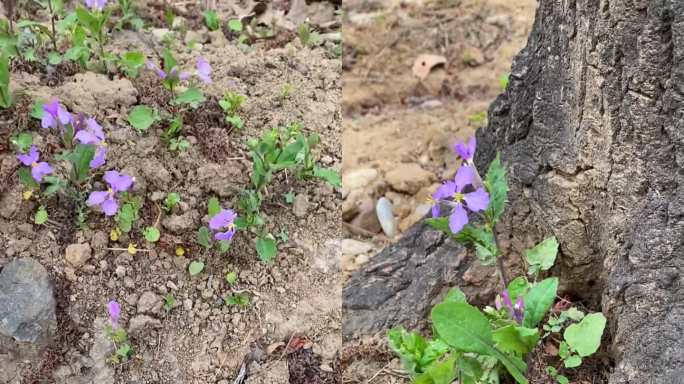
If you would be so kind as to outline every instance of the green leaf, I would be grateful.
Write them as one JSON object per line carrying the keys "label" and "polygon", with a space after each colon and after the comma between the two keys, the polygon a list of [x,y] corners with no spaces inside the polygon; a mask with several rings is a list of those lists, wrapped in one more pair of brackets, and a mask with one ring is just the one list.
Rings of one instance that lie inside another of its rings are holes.
{"label": "green leaf", "polygon": [[173,307],[175,303],[175,298],[171,292],[170,292],[165,296],[164,308],[167,312],[171,310]]}
{"label": "green leaf", "polygon": [[485,214],[489,221],[493,223],[496,223],[504,210],[506,201],[507,201],[508,187],[506,177],[506,172],[501,162],[500,154],[499,153],[490,165],[484,181],[485,186],[490,195],[490,202]]}
{"label": "green leaf", "polygon": [[256,249],[260,259],[262,262],[267,263],[273,260],[274,257],[276,256],[277,250],[276,242],[272,235],[268,234],[268,235],[260,237],[256,240]]}
{"label": "green leaf", "polygon": [[34,217],[34,223],[38,225],[41,225],[48,221],[48,214],[45,208],[46,207],[40,206]]}
{"label": "green leaf", "polygon": [[146,240],[153,243],[158,241],[160,237],[160,231],[155,227],[150,226],[150,227],[145,228],[143,234]]}
{"label": "green leaf", "polygon": [[210,249],[210,232],[208,228],[204,226],[203,226],[198,230],[197,237],[197,242],[201,245],[208,249],[209,247]]}
{"label": "green leaf", "polygon": [[544,240],[531,249],[525,251],[525,256],[529,266],[528,275],[536,275],[541,270],[545,271],[549,269],[554,265],[557,254],[558,247],[558,243],[555,237],[553,236]]}
{"label": "green leaf", "polygon": [[450,384],[456,379],[457,373],[455,368],[456,356],[452,356],[442,361],[437,362],[428,367],[427,372],[431,379],[433,384]]}
{"label": "green leaf", "polygon": [[177,66],[177,62],[172,53],[170,49],[169,50],[168,48],[164,50],[162,55],[163,57],[164,70],[168,73],[175,67]]}
{"label": "green leaf", "polygon": [[236,32],[240,32],[243,30],[243,26],[241,21],[238,19],[232,19],[228,21],[228,27],[231,31]]}
{"label": "green leaf", "polygon": [[17,171],[21,183],[25,186],[32,189],[36,189],[40,186],[39,185],[33,178],[31,174],[31,171],[29,167],[22,167]]}
{"label": "green leaf", "polygon": [[18,152],[25,153],[29,151],[31,146],[33,143],[32,135],[27,132],[22,132],[11,138],[10,143],[16,148]]}
{"label": "green leaf", "polygon": [[211,197],[208,202],[208,214],[209,218],[212,218],[220,212],[221,210],[220,204],[218,198],[214,197]]}
{"label": "green leaf", "polygon": [[571,350],[575,352],[582,357],[590,356],[598,350],[606,323],[606,317],[601,313],[593,313],[584,317],[580,323],[570,325],[564,332],[564,338]]}
{"label": "green leaf", "polygon": [[188,270],[191,276],[194,276],[200,273],[201,273],[204,268],[204,263],[201,261],[194,261],[190,263]]}
{"label": "green leaf", "polygon": [[524,296],[529,288],[529,284],[527,280],[524,276],[519,276],[509,282],[507,289],[510,296],[512,302],[515,302],[519,296]]}
{"label": "green leaf", "polygon": [[201,103],[205,101],[205,97],[200,88],[192,87],[183,92],[176,97],[172,102],[173,105],[187,104],[191,106],[193,109],[198,107]]}
{"label": "green leaf", "polygon": [[225,277],[226,282],[230,285],[234,285],[237,281],[238,277],[237,273],[233,271],[229,272],[228,272]]}
{"label": "green leaf", "polygon": [[519,358],[505,354],[494,347],[494,342],[491,327],[486,317],[476,308],[466,303],[443,302],[437,305],[432,310],[431,315],[435,331],[441,338],[451,346],[461,351],[496,357],[507,369],[518,383],[527,384],[528,380],[523,376],[527,368],[525,363]]}
{"label": "green leaf", "polygon": [[338,188],[342,188],[342,183],[341,178],[339,174],[335,169],[331,168],[321,168],[315,165],[314,170],[314,176],[322,179],[332,186]]}
{"label": "green leaf", "polygon": [[521,327],[513,325],[509,325],[493,331],[493,338],[498,348],[506,352],[515,353],[520,355],[524,355],[530,352],[534,347],[539,339],[539,333],[537,329]]}
{"label": "green leaf", "polygon": [[30,116],[35,119],[41,120],[44,114],[43,104],[45,104],[45,100],[40,98],[36,99],[32,105],[31,109]]}
{"label": "green leaf", "polygon": [[219,253],[220,254],[225,254],[230,248],[230,246],[231,242],[229,241],[221,240],[217,242]]}
{"label": "green leaf", "polygon": [[572,355],[565,359],[564,362],[564,366],[567,368],[575,368],[581,365],[582,363],[582,359],[580,356],[576,355]]}
{"label": "green leaf", "polygon": [[54,66],[59,65],[62,61],[62,56],[57,52],[52,51],[54,52],[48,52],[48,62],[49,64]]}
{"label": "green leaf", "polygon": [[467,303],[467,299],[465,295],[462,290],[457,287],[452,287],[449,291],[443,301],[445,302],[466,303]]}
{"label": "green leaf", "polygon": [[538,324],[544,317],[553,304],[555,300],[558,284],[558,278],[552,277],[553,278],[548,278],[532,286],[525,297],[525,304],[523,326],[530,328],[536,328]]}
{"label": "green leaf", "polygon": [[154,109],[148,106],[144,105],[136,105],[129,113],[128,118],[128,122],[137,130],[141,132],[146,130],[150,128],[159,118],[158,112]]}
{"label": "green leaf", "polygon": [[72,167],[76,180],[80,182],[86,180],[90,171],[90,163],[94,157],[96,149],[94,145],[88,145],[78,144],[74,150],[66,157],[72,165]]}
{"label": "green leaf", "polygon": [[10,72],[9,74],[10,59],[9,54],[4,50],[0,58],[0,107],[5,108],[9,108],[12,103],[11,91],[10,86]]}
{"label": "green leaf", "polygon": [[495,264],[496,260],[496,256],[491,249],[484,246],[479,243],[474,243],[475,248],[478,259],[482,265],[487,266]]}
{"label": "green leaf", "polygon": [[249,304],[249,297],[244,293],[234,293],[224,297],[224,302],[228,305],[235,305],[244,308],[248,306]]}
{"label": "green leaf", "polygon": [[237,115],[232,115],[234,116],[226,116],[226,121],[234,127],[239,130],[243,128],[244,127],[244,123],[242,119]]}
{"label": "green leaf", "polygon": [[562,316],[563,316],[574,321],[579,321],[583,319],[585,315],[585,313],[579,310],[575,307],[572,307],[562,312]]}
{"label": "green leaf", "polygon": [[286,203],[289,204],[293,204],[295,197],[294,193],[291,191],[289,191],[283,195],[284,198]]}
{"label": "green leaf", "polygon": [[165,207],[167,211],[171,211],[181,200],[181,198],[179,194],[174,192],[170,192],[167,196],[165,200]]}
{"label": "green leaf", "polygon": [[213,10],[208,10],[204,12],[204,20],[207,27],[210,31],[215,31],[219,29],[220,27],[220,21],[217,13]]}
{"label": "green leaf", "polygon": [[505,91],[508,86],[509,82],[509,75],[507,74],[503,74],[499,79],[499,83],[501,91]]}
{"label": "green leaf", "polygon": [[129,77],[136,77],[140,68],[144,66],[146,58],[143,52],[137,51],[125,52],[121,57],[121,65],[123,66],[124,70]]}

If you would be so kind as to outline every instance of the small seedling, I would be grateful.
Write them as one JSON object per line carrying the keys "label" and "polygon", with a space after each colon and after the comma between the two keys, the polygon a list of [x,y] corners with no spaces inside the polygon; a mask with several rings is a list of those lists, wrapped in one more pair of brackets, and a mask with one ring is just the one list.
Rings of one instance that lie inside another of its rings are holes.
{"label": "small seedling", "polygon": [[215,31],[219,29],[220,27],[220,21],[217,12],[213,10],[206,10],[204,13],[204,20],[205,24],[210,31]]}
{"label": "small seedling", "polygon": [[175,192],[170,192],[166,197],[164,201],[164,205],[163,207],[166,212],[172,212],[173,208],[181,201],[181,198],[179,194]]}
{"label": "small seedling", "polygon": [[202,272],[204,268],[204,264],[203,262],[198,260],[199,261],[194,261],[189,264],[188,270],[191,276],[194,276]]}
{"label": "small seedling", "polygon": [[163,308],[167,312],[168,312],[172,309],[175,304],[175,298],[171,292],[170,292],[165,296]]}
{"label": "small seedling", "polygon": [[235,285],[236,281],[237,283],[238,276],[236,272],[233,271],[226,273],[225,278],[226,282],[230,285]]}
{"label": "small seedling", "polygon": [[320,44],[321,42],[320,36],[317,32],[312,30],[309,24],[303,22],[298,28],[298,37],[303,46],[314,47]]}
{"label": "small seedling", "polygon": [[283,195],[284,198],[286,203],[291,205],[292,204],[293,204],[295,199],[295,195],[291,189],[290,191],[289,191]]}
{"label": "small seedling", "polygon": [[246,293],[233,293],[224,297],[224,301],[226,305],[233,306],[237,306],[244,309],[244,308],[248,307],[250,302],[249,297]]}
{"label": "small seedling", "polygon": [[155,227],[146,227],[144,231],[143,232],[144,238],[145,236],[146,241],[153,243],[157,242],[159,240],[160,236],[160,230]]}

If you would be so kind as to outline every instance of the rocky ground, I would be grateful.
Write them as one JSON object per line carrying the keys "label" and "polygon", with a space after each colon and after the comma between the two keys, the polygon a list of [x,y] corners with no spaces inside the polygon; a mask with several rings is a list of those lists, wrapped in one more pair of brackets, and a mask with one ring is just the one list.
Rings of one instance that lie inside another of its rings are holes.
{"label": "rocky ground", "polygon": [[[455,142],[471,136],[476,128],[484,124],[488,106],[501,91],[501,78],[508,73],[514,55],[524,46],[533,21],[536,4],[534,0],[512,3],[504,0],[404,1],[345,1],[343,76],[343,195],[342,212],[346,234],[342,242],[342,269],[345,277],[366,263],[387,244],[394,241],[411,226],[423,218],[429,210],[427,199],[441,181],[454,175],[457,165],[451,148]],[[401,375],[399,362],[388,352],[383,335],[358,335],[345,345],[342,357],[346,382],[400,383],[407,382]],[[420,80],[412,70],[417,57],[423,54],[442,55],[447,63],[434,67],[426,78]],[[391,203],[392,216],[375,208],[382,197]],[[385,225],[396,229],[392,232],[384,232],[379,217],[384,217]],[[477,268],[478,273],[489,273],[489,269]]]}
{"label": "rocky ground", "polygon": [[[224,206],[236,206],[238,191],[248,184],[251,167],[246,142],[272,127],[299,120],[307,133],[316,132],[323,138],[317,153],[323,165],[340,168],[341,160],[341,66],[335,34],[339,22],[333,3],[274,2],[272,10],[282,25],[275,38],[257,42],[247,50],[225,31],[208,32],[203,25],[199,7],[187,2],[172,2],[179,24],[188,26],[176,35],[175,53],[182,67],[191,68],[199,54],[212,64],[214,83],[204,90],[209,100],[185,122],[190,149],[179,154],[170,153],[160,139],[161,128],[154,127],[144,134],[135,133],[125,118],[135,104],[162,105],[167,97],[153,73],[145,72],[135,80],[64,68],[15,66],[11,75],[17,103],[0,116],[0,197],[0,287],[27,283],[37,298],[54,294],[55,302],[35,302],[42,307],[22,319],[46,325],[33,330],[33,337],[46,344],[38,352],[23,351],[12,342],[0,348],[0,383],[229,383],[244,365],[250,368],[245,383],[335,383],[335,355],[341,344],[340,280],[338,266],[341,231],[338,218],[341,202],[339,191],[318,181],[301,182],[288,175],[278,177],[264,208],[275,233],[285,233],[277,259],[269,264],[259,263],[251,236],[238,233],[227,255],[207,254],[194,240],[197,229],[206,223],[206,200],[218,196]],[[110,240],[111,223],[94,214],[87,218],[88,229],[77,228],[71,208],[57,201],[50,208],[50,221],[45,225],[33,225],[36,202],[22,200],[22,187],[15,173],[18,165],[8,139],[18,131],[31,131],[35,144],[48,154],[58,141],[27,115],[34,99],[58,96],[69,109],[97,117],[111,142],[107,165],[135,176],[134,194],[145,198],[140,225],[150,225],[160,219],[161,239],[157,244],[146,243],[139,235]],[[137,49],[154,58],[164,34],[162,2],[140,2],[140,12],[152,29],[144,32],[116,31],[107,47],[115,52]],[[129,331],[136,354],[128,363],[111,365],[106,360],[114,348],[102,331],[107,317],[106,302],[116,298],[122,305],[122,323]],[[241,114],[246,126],[242,131],[228,129],[216,100],[228,89],[248,96]],[[333,37],[314,48],[303,46],[291,29],[305,19]],[[172,213],[160,215],[156,205],[169,191],[179,192],[183,201]],[[223,21],[249,11],[250,2],[242,2],[239,7],[218,4],[219,15]],[[222,298],[231,293],[247,293],[251,303],[245,308],[225,305]],[[189,261],[202,258],[207,265],[202,273],[192,278],[187,271]],[[131,241],[150,251],[133,255],[123,250]],[[223,278],[230,270],[238,273],[237,285],[230,286]],[[176,298],[172,309],[166,310],[161,307],[168,292]],[[1,328],[0,333],[16,340],[18,329]],[[294,205],[287,204],[282,195],[291,190],[295,195]],[[0,300],[18,300],[21,295],[0,295]],[[187,252],[178,257],[174,249],[181,243]],[[284,98],[283,89],[291,89]]]}

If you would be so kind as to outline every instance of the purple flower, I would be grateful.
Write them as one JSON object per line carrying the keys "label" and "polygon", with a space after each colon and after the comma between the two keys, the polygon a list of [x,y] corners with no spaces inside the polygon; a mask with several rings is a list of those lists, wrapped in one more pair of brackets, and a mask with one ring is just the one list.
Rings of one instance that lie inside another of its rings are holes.
{"label": "purple flower", "polygon": [[96,145],[97,147],[96,153],[90,164],[90,168],[93,169],[100,167],[106,162],[106,151],[105,135],[101,125],[99,125],[95,119],[91,117],[86,120],[85,128],[77,132],[74,138],[82,144],[87,145]]}
{"label": "purple flower", "polygon": [[524,301],[522,296],[517,297],[515,305],[513,305],[512,301],[509,294],[508,290],[504,290],[500,296],[497,296],[495,303],[496,309],[499,310],[504,306],[506,307],[511,318],[521,325],[524,315]]}
{"label": "purple flower", "polygon": [[42,108],[44,112],[41,122],[41,126],[44,128],[56,128],[58,124],[65,125],[71,122],[71,114],[60,104],[59,100],[55,98],[51,102],[44,104]]}
{"label": "purple flower", "polygon": [[472,136],[469,140],[467,144],[462,141],[457,142],[454,147],[454,150],[459,157],[464,161],[468,162],[472,162],[475,153],[476,147],[476,138]]}
{"label": "purple flower", "polygon": [[204,83],[208,84],[212,83],[211,75],[212,69],[209,63],[203,58],[199,57],[197,60],[197,75]]}
{"label": "purple flower", "polygon": [[432,216],[437,218],[440,214],[440,204],[445,203],[453,208],[449,217],[449,227],[452,233],[458,233],[469,222],[466,207],[471,211],[478,212],[486,209],[489,203],[489,196],[485,189],[481,187],[472,192],[467,193],[463,193],[464,188],[468,185],[472,185],[477,173],[472,165],[463,165],[458,170],[453,181],[449,181],[440,186],[432,196],[435,203],[432,207]]}
{"label": "purple flower", "polygon": [[118,302],[114,300],[111,300],[108,304],[108,309],[109,317],[112,327],[115,328],[118,326],[118,321],[120,317],[120,306]]}
{"label": "purple flower", "polygon": [[151,70],[155,71],[158,76],[162,79],[165,79],[167,76],[166,72],[160,68],[155,64],[151,61],[148,60],[146,64],[146,67]]}
{"label": "purple flower", "polygon": [[101,11],[105,8],[107,1],[108,0],[85,0],[85,2],[86,6],[93,10],[98,9],[96,10]]}
{"label": "purple flower", "polygon": [[92,191],[86,203],[87,206],[92,206],[96,205],[100,207],[107,217],[115,215],[118,210],[118,201],[115,195],[119,192],[124,192],[130,189],[134,181],[133,177],[114,171],[107,171],[104,175],[104,179],[109,186],[108,191]]}
{"label": "purple flower", "polygon": [[53,171],[52,167],[46,162],[39,162],[39,153],[36,147],[33,144],[30,149],[28,154],[20,154],[16,157],[23,165],[31,167],[31,173],[34,180],[39,183],[42,181],[43,177],[52,173]]}
{"label": "purple flower", "polygon": [[209,223],[209,228],[215,231],[220,231],[223,227],[227,230],[224,232],[217,232],[214,237],[217,241],[218,240],[230,241],[235,233],[236,230],[234,225],[234,221],[237,216],[235,212],[231,210],[222,209],[219,213],[212,217]]}

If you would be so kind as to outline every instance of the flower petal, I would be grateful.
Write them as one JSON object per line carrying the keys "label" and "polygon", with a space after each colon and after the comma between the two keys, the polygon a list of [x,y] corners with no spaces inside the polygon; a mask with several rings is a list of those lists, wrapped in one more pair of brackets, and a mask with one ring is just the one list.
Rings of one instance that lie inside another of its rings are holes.
{"label": "flower petal", "polygon": [[453,196],[456,192],[457,186],[455,182],[451,181],[448,181],[444,183],[433,193],[432,198],[435,200],[441,200],[449,198]]}
{"label": "flower petal", "polygon": [[457,142],[454,147],[454,150],[459,157],[465,161],[471,161],[474,157],[476,146],[476,141],[475,137],[471,137],[467,144],[462,141]]}
{"label": "flower petal", "polygon": [[35,145],[31,145],[30,149],[28,154],[22,154],[17,156],[17,158],[23,165],[30,166],[39,160],[39,153]]}
{"label": "flower petal", "polygon": [[212,71],[212,69],[210,65],[204,58],[200,57],[199,57],[197,61],[197,74],[200,79],[204,82],[208,84],[212,82],[212,80],[210,76]]}
{"label": "flower petal", "polygon": [[101,146],[97,148],[97,150],[95,156],[91,161],[89,165],[91,169],[95,169],[105,164],[106,158],[106,147]]}
{"label": "flower petal", "polygon": [[62,125],[65,125],[71,122],[71,115],[66,109],[66,108],[61,105],[60,104],[57,110],[57,116]]}
{"label": "flower petal", "polygon": [[103,203],[107,197],[109,192],[105,191],[94,191],[90,193],[89,197],[86,202],[87,207],[88,206],[99,205]]}
{"label": "flower petal", "polygon": [[104,201],[101,205],[101,207],[106,216],[111,216],[115,215],[118,209],[118,204],[117,200],[113,197],[110,196],[109,198]]}
{"label": "flower petal", "polygon": [[91,131],[81,130],[76,133],[74,137],[79,143],[86,145],[94,144],[98,144],[100,141]]}
{"label": "flower petal", "polygon": [[455,176],[454,182],[456,185],[456,192],[461,192],[466,185],[472,184],[475,177],[475,171],[473,167],[468,165],[462,165],[458,170]]}
{"label": "flower petal", "polygon": [[230,241],[233,237],[235,233],[235,229],[231,229],[231,230],[224,232],[219,232],[215,234],[214,238],[218,241]]}
{"label": "flower petal", "polygon": [[464,199],[468,208],[472,211],[478,212],[486,209],[489,203],[489,196],[484,188],[480,187],[475,191],[464,195]]}
{"label": "flower petal", "polygon": [[214,230],[218,230],[222,228],[226,228],[228,225],[232,223],[236,216],[235,211],[223,209],[210,220],[209,225],[210,229]]}
{"label": "flower petal", "polygon": [[449,227],[452,233],[455,234],[461,231],[468,222],[468,217],[466,211],[461,203],[457,203],[453,209],[451,214],[449,218]]}
{"label": "flower petal", "polygon": [[114,171],[107,171],[104,176],[104,180],[108,183],[114,192],[122,192],[127,191],[131,187],[133,183],[133,179],[131,176]]}
{"label": "flower petal", "polygon": [[54,128],[57,126],[57,122],[55,118],[49,113],[44,113],[42,118],[41,121],[41,127],[45,129],[50,128]]}
{"label": "flower petal", "polygon": [[91,117],[86,120],[87,127],[90,132],[97,138],[99,142],[104,141],[105,137],[102,126],[98,123],[97,122],[94,118]]}
{"label": "flower petal", "polygon": [[34,168],[33,166],[31,171],[33,179],[38,182],[41,182],[44,176],[47,175],[51,174],[53,171],[52,167],[46,162],[38,162]]}

